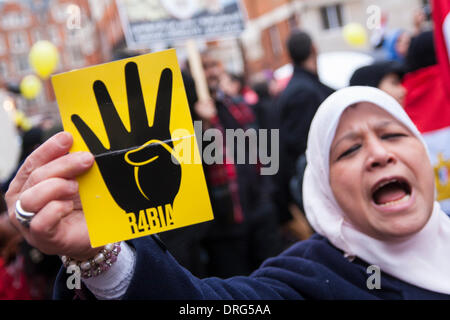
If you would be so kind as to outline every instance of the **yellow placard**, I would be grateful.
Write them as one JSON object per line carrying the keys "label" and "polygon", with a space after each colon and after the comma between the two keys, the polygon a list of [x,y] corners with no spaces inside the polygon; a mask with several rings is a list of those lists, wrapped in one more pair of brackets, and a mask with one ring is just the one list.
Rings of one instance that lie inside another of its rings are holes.
{"label": "yellow placard", "polygon": [[[73,134],[74,142],[71,152],[89,151],[95,155],[95,163],[92,169],[78,178],[81,200],[89,231],[91,245],[95,247],[195,224],[213,219],[212,211],[201,161],[183,161],[183,158],[200,159],[192,121],[180,69],[177,61],[175,49],[171,49],[52,76],[52,81],[65,130]],[[193,153],[186,158],[186,152]]]}

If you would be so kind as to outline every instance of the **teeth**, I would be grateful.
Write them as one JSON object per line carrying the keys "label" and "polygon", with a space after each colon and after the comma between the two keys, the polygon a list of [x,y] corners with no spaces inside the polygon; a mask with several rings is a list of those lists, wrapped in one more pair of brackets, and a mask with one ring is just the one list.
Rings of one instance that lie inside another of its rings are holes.
{"label": "teeth", "polygon": [[396,180],[398,179],[393,179],[391,180],[390,180],[383,182],[378,186],[376,190],[378,190],[384,186],[390,183],[398,181]]}
{"label": "teeth", "polygon": [[394,201],[392,201],[382,204],[379,205],[384,207],[386,206],[390,206],[405,202],[409,200],[411,195],[407,194],[402,198],[401,199]]}

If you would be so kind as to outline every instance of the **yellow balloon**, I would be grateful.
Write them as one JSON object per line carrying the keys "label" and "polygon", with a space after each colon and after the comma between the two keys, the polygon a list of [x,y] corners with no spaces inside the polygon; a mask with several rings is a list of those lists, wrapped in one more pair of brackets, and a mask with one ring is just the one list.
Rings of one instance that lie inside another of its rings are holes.
{"label": "yellow balloon", "polygon": [[343,29],[343,36],[347,43],[353,46],[358,47],[364,46],[367,42],[367,33],[365,29],[361,24],[357,23],[348,23],[350,24],[345,25]]}
{"label": "yellow balloon", "polygon": [[32,127],[32,126],[29,120],[25,115],[24,113],[20,111],[16,111],[15,118],[14,118],[16,126],[21,128],[23,131],[27,131],[31,129]]}
{"label": "yellow balloon", "polygon": [[29,60],[30,64],[38,75],[42,78],[46,79],[54,72],[58,65],[59,61],[59,54],[58,50],[55,45],[48,41],[42,40],[37,42],[33,45],[29,54]]}
{"label": "yellow balloon", "polygon": [[22,95],[27,99],[33,99],[37,97],[40,93],[42,90],[42,84],[40,79],[34,75],[28,75],[23,78],[20,84],[20,90]]}

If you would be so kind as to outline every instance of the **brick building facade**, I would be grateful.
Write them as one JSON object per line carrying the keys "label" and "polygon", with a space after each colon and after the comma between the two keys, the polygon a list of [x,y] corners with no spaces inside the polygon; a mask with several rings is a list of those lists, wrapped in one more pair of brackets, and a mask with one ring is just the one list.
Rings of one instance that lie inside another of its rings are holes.
{"label": "brick building facade", "polygon": [[[28,62],[28,54],[33,44],[40,40],[49,40],[57,47],[60,54],[60,60],[55,74],[111,60],[113,48],[123,40],[123,34],[115,0],[25,0],[23,1],[0,1],[0,83],[17,84],[25,76],[34,72]],[[31,102],[19,97],[15,98],[18,109],[31,116],[35,114],[57,114],[55,99],[50,80],[45,80],[43,93]]]}
{"label": "brick building facade", "polygon": [[[231,38],[215,41],[206,45],[217,48],[217,55],[225,64],[228,70],[237,73],[245,73],[247,79],[265,70],[274,71],[290,62],[285,43],[290,33],[294,28],[301,27],[311,34],[320,52],[351,50],[369,51],[371,46],[355,49],[346,44],[342,36],[342,27],[349,22],[357,22],[366,27],[367,7],[375,5],[390,16],[388,28],[408,28],[412,27],[411,19],[413,11],[428,2],[425,0],[409,0],[408,7],[403,0],[240,0],[247,17],[244,31],[239,38]],[[42,39],[50,40],[59,48],[61,59],[57,72],[62,72],[112,60],[117,47],[125,47],[121,21],[115,0],[0,0],[0,86],[3,79],[17,84],[23,76],[32,72],[28,62],[28,53],[33,43]],[[29,114],[33,114],[57,111],[50,81],[46,81],[44,94],[31,102],[21,98],[17,99],[18,108]],[[183,45],[178,54],[183,59]]]}
{"label": "brick building facade", "polygon": [[285,46],[285,42],[290,33],[298,24],[296,13],[292,7],[291,0],[277,0],[267,1],[245,0],[243,1],[248,17],[247,28],[243,35],[243,39],[247,70],[250,75],[266,69],[274,70],[284,65],[290,61]]}

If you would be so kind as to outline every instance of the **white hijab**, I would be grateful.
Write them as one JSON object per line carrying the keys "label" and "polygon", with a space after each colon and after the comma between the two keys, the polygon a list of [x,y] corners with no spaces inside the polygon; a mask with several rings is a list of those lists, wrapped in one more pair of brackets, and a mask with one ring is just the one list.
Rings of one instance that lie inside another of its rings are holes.
{"label": "white hijab", "polygon": [[426,146],[419,132],[400,105],[392,97],[378,89],[370,87],[355,87],[343,88],[329,96],[320,106],[311,124],[306,153],[307,161],[303,184],[303,200],[307,218],[315,231],[328,239],[336,247],[344,251],[346,256],[356,256],[370,264],[376,265],[384,272],[413,285],[435,292],[450,294],[450,219],[440,208],[439,204],[435,202],[431,217],[423,229],[402,242],[390,243],[375,239],[359,231],[347,221],[344,221],[344,213],[337,203],[335,199],[329,183],[329,151],[342,113],[348,106],[363,101],[373,103],[390,113],[395,118],[406,126]]}

